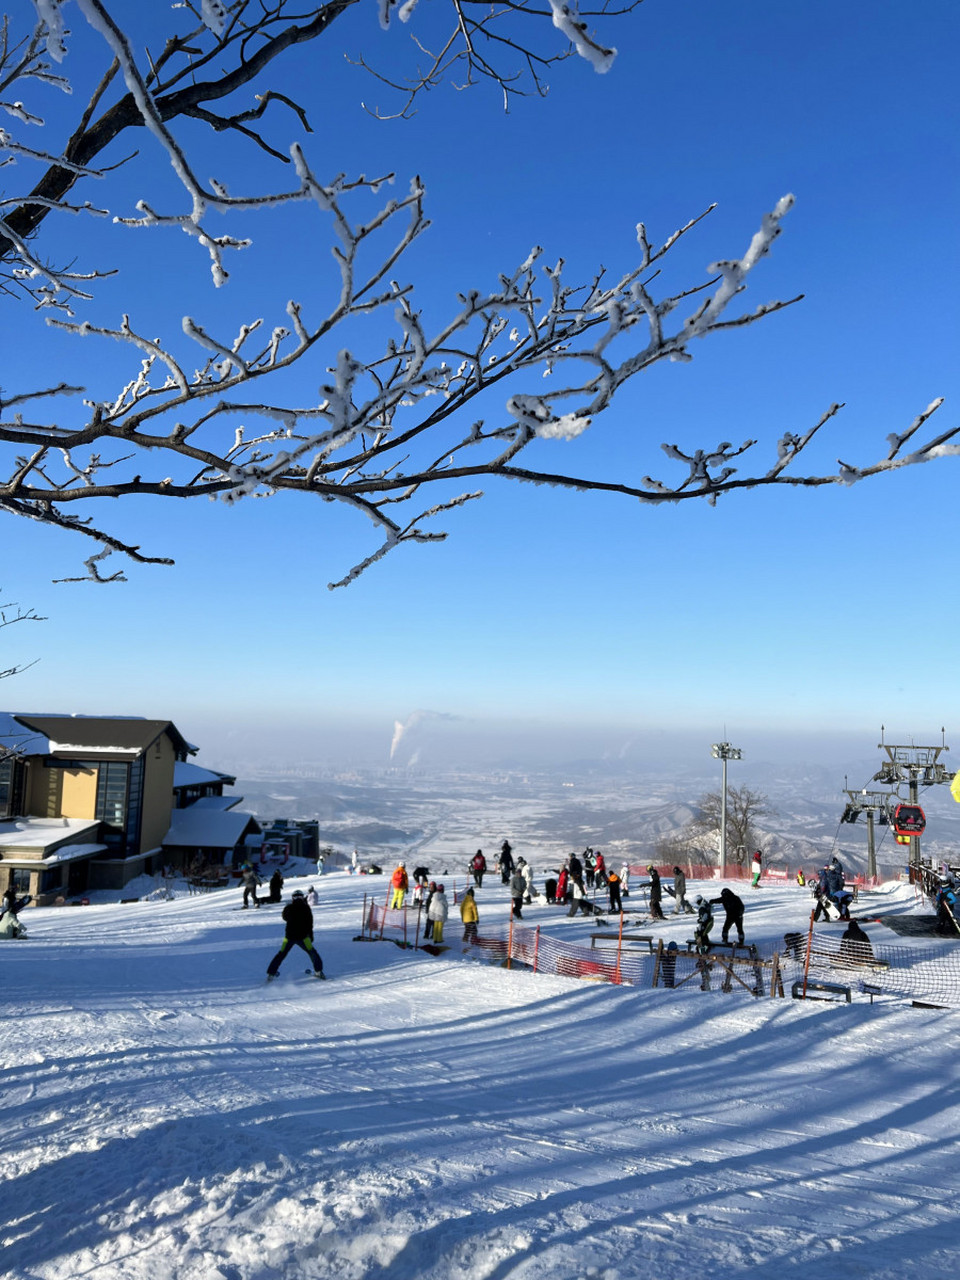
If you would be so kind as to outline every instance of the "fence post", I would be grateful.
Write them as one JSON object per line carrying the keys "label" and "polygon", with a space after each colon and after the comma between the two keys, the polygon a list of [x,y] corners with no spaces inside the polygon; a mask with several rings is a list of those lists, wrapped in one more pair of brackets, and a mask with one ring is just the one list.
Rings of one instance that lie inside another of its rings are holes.
{"label": "fence post", "polygon": [[811,910],[807,947],[804,969],[802,999],[806,998],[808,974],[810,963],[812,944],[812,938],[814,922],[815,910]]}
{"label": "fence post", "polygon": [[407,919],[408,909],[405,905],[403,908],[403,931],[404,949],[407,945]]}
{"label": "fence post", "polygon": [[620,917],[617,956],[615,971],[615,980],[617,984],[621,984],[621,956],[623,927],[624,915],[621,908]]}
{"label": "fence post", "polygon": [[383,940],[383,934],[385,926],[386,916],[389,906],[391,891],[389,887],[388,888],[387,897],[381,922],[380,936],[380,940]]}
{"label": "fence post", "polygon": [[511,913],[509,928],[508,945],[507,969],[512,969],[512,948],[514,924],[514,918]]}
{"label": "fence post", "polygon": [[536,930],[535,941],[533,965],[533,971],[535,975],[538,970],[538,955],[540,935],[541,926],[537,926]]}
{"label": "fence post", "polygon": [[423,903],[422,904],[422,898],[418,903],[417,925],[416,925],[414,949],[418,949],[419,945],[420,927]]}
{"label": "fence post", "polygon": [[657,988],[662,956],[664,946],[663,939],[659,938],[653,977],[652,987]]}
{"label": "fence post", "polygon": [[367,894],[365,891],[364,898],[361,934],[361,938],[364,938],[367,926]]}
{"label": "fence post", "polygon": [[782,996],[783,991],[780,973],[780,959],[779,952],[775,952],[773,956],[770,993],[770,998],[775,998],[779,992]]}

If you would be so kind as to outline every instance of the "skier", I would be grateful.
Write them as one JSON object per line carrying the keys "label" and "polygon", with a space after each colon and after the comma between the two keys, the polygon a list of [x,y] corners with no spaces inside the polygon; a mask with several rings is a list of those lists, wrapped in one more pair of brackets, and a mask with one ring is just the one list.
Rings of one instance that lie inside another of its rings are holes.
{"label": "skier", "polygon": [[252,894],[253,906],[259,908],[260,903],[257,897],[257,888],[263,884],[256,871],[250,863],[245,863],[242,869],[243,897],[242,909],[248,909],[248,899]]}
{"label": "skier", "polygon": [[752,856],[751,870],[752,876],[751,883],[751,887],[755,889],[759,887],[759,883],[762,872],[762,851],[756,849]]}
{"label": "skier", "polygon": [[313,944],[314,923],[312,911],[302,890],[294,890],[291,901],[283,909],[282,916],[285,923],[285,935],[279,950],[271,960],[267,970],[267,978],[269,982],[275,978],[286,955],[293,945],[297,945],[307,952],[311,959],[315,976],[321,979],[325,977],[321,959]]}
{"label": "skier", "polygon": [[473,887],[468,887],[460,905],[460,913],[464,928],[463,939],[464,943],[476,941],[478,928],[478,912]]}
{"label": "skier", "polygon": [[714,919],[710,903],[698,894],[695,900],[697,911],[697,921],[694,936],[697,951],[701,953],[708,951],[710,946],[709,935],[714,923]]}
{"label": "skier", "polygon": [[659,873],[651,863],[646,869],[650,877],[650,893],[649,898],[650,912],[653,919],[663,920],[661,883]]}
{"label": "skier", "polygon": [[575,853],[570,856],[568,862],[569,874],[572,879],[580,882],[582,888],[583,886],[583,865],[579,857]]}
{"label": "skier", "polygon": [[508,885],[514,869],[514,862],[512,854],[512,849],[508,841],[504,840],[501,846],[499,861],[499,865],[502,883]]}
{"label": "skier", "polygon": [[390,904],[391,908],[399,909],[403,907],[404,899],[409,883],[405,863],[400,861],[391,878],[392,890]]}
{"label": "skier", "polygon": [[512,900],[512,916],[517,919],[522,919],[522,909],[525,887],[525,881],[521,867],[518,863],[512,874],[509,887]]}
{"label": "skier", "polygon": [[277,867],[272,875],[269,884],[269,894],[267,901],[271,903],[279,903],[281,900],[281,893],[284,881],[280,869]]}
{"label": "skier", "polygon": [[448,904],[445,897],[444,886],[441,882],[437,887],[428,910],[428,918],[432,923],[432,939],[434,943],[441,943],[443,939],[443,927],[448,915]]}
{"label": "skier", "polygon": [[482,882],[483,876],[487,869],[487,865],[482,850],[478,849],[476,853],[471,861],[470,868],[472,874],[477,888],[482,887]]}
{"label": "skier", "polygon": [[312,907],[319,905],[319,898],[315,888],[311,885],[308,889],[306,896],[307,904]]}
{"label": "skier", "polygon": [[525,859],[521,858],[518,863],[520,867],[524,883],[524,901],[527,905],[531,904],[534,892],[533,881],[533,872],[532,867]]}
{"label": "skier", "polygon": [[323,852],[320,852],[317,857],[317,872],[318,876],[322,876],[324,872],[325,862],[325,856]]}
{"label": "skier", "polygon": [[351,874],[355,875],[358,873],[359,859],[358,850],[354,848],[351,855]]}
{"label": "skier", "polygon": [[601,851],[594,851],[595,879],[597,884],[604,885],[607,883],[607,871],[604,858]]}
{"label": "skier", "polygon": [[694,914],[694,909],[686,898],[686,876],[683,870],[678,866],[674,866],[673,870],[674,882],[674,891],[676,903],[675,914],[683,912]]}
{"label": "skier", "polygon": [[710,900],[710,905],[722,905],[726,913],[721,935],[722,941],[726,944],[731,927],[736,927],[738,935],[738,945],[744,945],[743,917],[744,911],[744,901],[729,889],[725,887],[717,898]]}

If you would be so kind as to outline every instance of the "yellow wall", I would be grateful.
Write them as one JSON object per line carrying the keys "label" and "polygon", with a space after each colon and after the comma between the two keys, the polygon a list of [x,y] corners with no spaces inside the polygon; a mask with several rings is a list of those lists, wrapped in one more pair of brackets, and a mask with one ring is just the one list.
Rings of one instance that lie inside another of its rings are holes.
{"label": "yellow wall", "polygon": [[49,770],[47,772],[59,772],[62,777],[62,791],[59,816],[70,818],[95,818],[96,809],[97,775],[96,765],[89,769]]}
{"label": "yellow wall", "polygon": [[164,732],[159,739],[147,749],[144,761],[144,788],[142,814],[140,852],[158,847],[169,830],[173,803],[173,784],[175,759],[173,745],[168,735]]}
{"label": "yellow wall", "polygon": [[61,770],[44,768],[40,761],[34,760],[29,762],[25,793],[25,806],[27,815],[39,817],[61,817],[60,808]]}

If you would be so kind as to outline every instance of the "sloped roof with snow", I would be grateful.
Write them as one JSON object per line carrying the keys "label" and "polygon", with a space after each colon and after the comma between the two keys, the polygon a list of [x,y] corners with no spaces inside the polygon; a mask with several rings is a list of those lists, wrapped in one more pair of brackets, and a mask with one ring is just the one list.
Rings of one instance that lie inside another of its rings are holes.
{"label": "sloped roof with snow", "polygon": [[256,819],[249,813],[220,810],[195,804],[185,809],[173,810],[170,828],[162,843],[164,847],[186,847],[228,849],[238,845],[252,824],[254,830],[259,829]]}
{"label": "sloped roof with snow", "polygon": [[192,762],[177,761],[174,766],[174,789],[191,786],[201,786],[219,782],[229,785],[235,784],[236,776],[225,773],[204,768]]}
{"label": "sloped roof with snow", "polygon": [[[47,738],[48,748],[43,754],[81,758],[106,754],[133,759],[142,754],[165,732],[170,737],[177,752],[190,752],[194,750],[170,721],[130,717],[109,717],[74,715],[65,716],[16,712],[12,718],[27,729]],[[38,753],[38,748],[31,747],[30,754]]]}

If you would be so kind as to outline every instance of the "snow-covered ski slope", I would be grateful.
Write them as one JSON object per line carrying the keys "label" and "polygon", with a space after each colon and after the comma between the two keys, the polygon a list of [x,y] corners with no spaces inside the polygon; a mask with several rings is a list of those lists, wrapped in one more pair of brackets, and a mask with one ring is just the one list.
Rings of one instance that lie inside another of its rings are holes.
{"label": "snow-covered ski slope", "polygon": [[[356,943],[364,890],[385,896],[386,879],[340,874],[321,879],[317,940],[331,983],[309,980],[296,948],[271,986],[264,971],[283,933],[278,907],[238,912],[236,890],[167,902],[26,911],[29,940],[0,946],[0,1106],[0,1271],[6,1280],[254,1280],[335,1277],[339,1280],[551,1280],[734,1277],[817,1280],[853,1276],[953,1280],[960,1270],[960,1014],[916,1009],[897,1002],[834,1004],[752,998],[744,992],[632,989],[481,966],[451,950],[438,959],[383,943]],[[810,899],[793,885],[747,893],[747,940],[769,942],[808,920]],[[858,905],[874,943],[898,941],[870,920],[879,911],[914,909],[912,889],[895,887]],[[537,905],[524,913],[568,937],[586,938],[592,924]],[[507,919],[506,889],[490,880],[478,894],[481,923]],[[656,932],[681,941],[690,921],[670,919]],[[447,940],[461,936],[452,909]]]}

